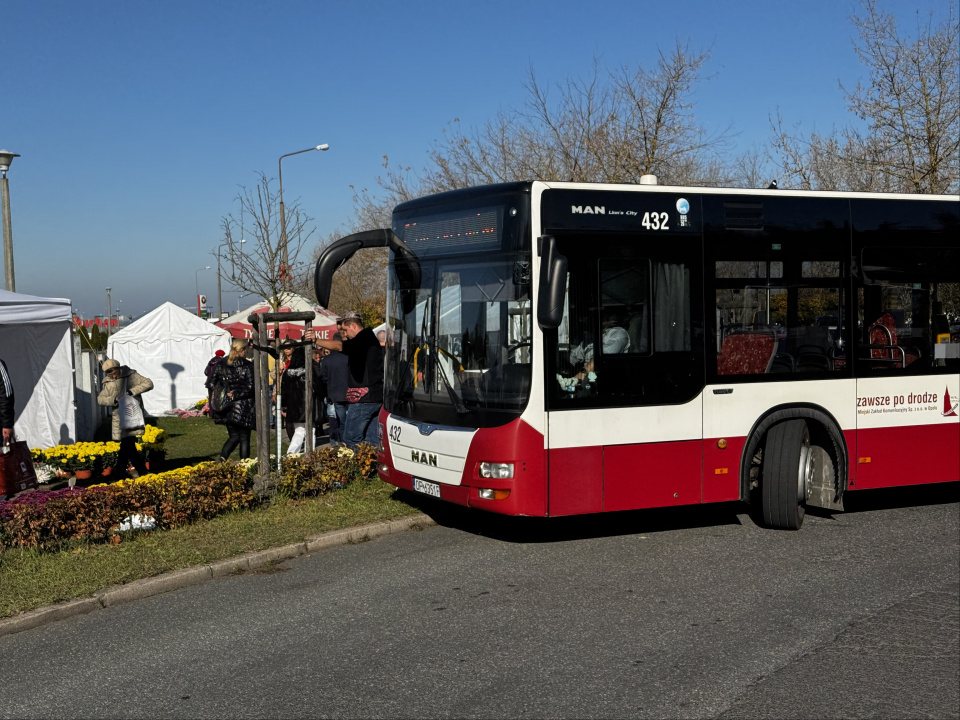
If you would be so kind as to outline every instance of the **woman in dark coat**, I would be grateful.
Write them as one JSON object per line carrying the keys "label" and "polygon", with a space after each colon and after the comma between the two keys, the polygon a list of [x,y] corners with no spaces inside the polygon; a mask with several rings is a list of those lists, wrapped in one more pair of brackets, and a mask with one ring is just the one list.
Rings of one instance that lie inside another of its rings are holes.
{"label": "woman in dark coat", "polygon": [[[304,347],[296,347],[281,378],[281,411],[288,428],[292,427],[294,430],[287,453],[299,453],[303,448],[306,437],[305,368]],[[318,415],[317,400],[318,390],[323,390],[323,383],[320,377],[319,365],[311,359],[310,365],[313,372],[312,387],[314,396],[313,401],[313,411],[315,430],[318,426],[316,419]],[[312,348],[308,347],[307,351],[312,355]]]}
{"label": "woman in dark coat", "polygon": [[214,383],[221,382],[227,386],[230,403],[225,409],[214,415],[214,422],[227,426],[228,438],[221,451],[221,460],[226,460],[239,444],[240,450],[240,459],[247,459],[250,455],[250,442],[251,430],[255,427],[256,421],[253,370],[252,362],[246,358],[248,344],[246,340],[238,339],[233,341],[229,356],[217,366],[214,377]]}

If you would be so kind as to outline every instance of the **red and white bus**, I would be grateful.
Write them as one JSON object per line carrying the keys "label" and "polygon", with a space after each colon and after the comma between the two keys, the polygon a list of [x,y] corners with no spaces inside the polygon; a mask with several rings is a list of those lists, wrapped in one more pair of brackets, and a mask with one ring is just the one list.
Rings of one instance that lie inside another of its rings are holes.
{"label": "red and white bus", "polygon": [[459,504],[512,515],[555,516],[739,500],[761,504],[764,521],[773,528],[799,529],[807,505],[840,510],[847,491],[960,480],[960,335],[955,324],[960,314],[960,201],[958,197],[661,186],[651,176],[637,186],[541,182],[510,183],[442,193],[398,205],[391,229],[359,233],[332,244],[316,264],[317,299],[326,306],[333,271],[360,247],[390,247],[385,400],[381,416],[380,478],[397,486]]}

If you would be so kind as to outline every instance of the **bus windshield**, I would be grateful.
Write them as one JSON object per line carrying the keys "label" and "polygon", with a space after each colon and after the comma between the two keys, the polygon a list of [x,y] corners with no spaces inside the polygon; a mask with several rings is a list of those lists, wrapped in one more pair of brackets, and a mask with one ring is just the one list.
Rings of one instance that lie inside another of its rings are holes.
{"label": "bus windshield", "polygon": [[[386,361],[385,404],[387,411],[424,422],[463,427],[499,426],[517,417],[528,402],[531,379],[532,311],[530,299],[530,253],[493,251],[421,261],[421,287],[414,289],[402,288],[392,268],[389,277],[388,304],[389,329]],[[403,293],[413,293],[416,301],[404,303],[400,300]]]}

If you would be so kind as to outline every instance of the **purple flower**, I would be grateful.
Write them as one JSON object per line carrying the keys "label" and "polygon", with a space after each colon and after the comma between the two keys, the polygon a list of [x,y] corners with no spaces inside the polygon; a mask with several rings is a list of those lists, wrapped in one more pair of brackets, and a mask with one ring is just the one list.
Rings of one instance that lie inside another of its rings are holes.
{"label": "purple flower", "polygon": [[10,520],[13,516],[15,508],[19,506],[28,506],[39,507],[44,505],[48,501],[52,499],[74,495],[86,492],[86,488],[74,487],[54,491],[40,490],[25,493],[13,499],[4,501],[0,501],[0,520]]}

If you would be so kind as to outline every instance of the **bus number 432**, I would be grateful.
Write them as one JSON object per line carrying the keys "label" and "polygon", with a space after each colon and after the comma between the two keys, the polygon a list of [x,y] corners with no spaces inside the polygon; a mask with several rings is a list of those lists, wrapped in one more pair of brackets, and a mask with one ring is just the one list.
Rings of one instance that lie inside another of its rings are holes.
{"label": "bus number 432", "polygon": [[643,217],[641,224],[645,229],[654,231],[661,230],[668,230],[668,214],[665,212],[660,213],[652,212],[646,212]]}

